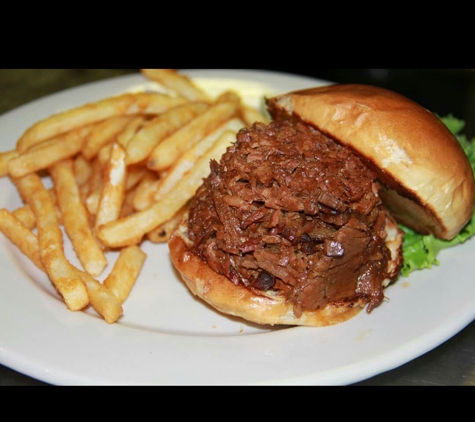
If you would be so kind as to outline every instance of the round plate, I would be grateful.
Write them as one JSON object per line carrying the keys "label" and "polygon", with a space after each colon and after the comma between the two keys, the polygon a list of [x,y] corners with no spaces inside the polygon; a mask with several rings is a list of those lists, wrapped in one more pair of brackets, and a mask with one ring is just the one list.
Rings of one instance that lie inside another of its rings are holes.
{"label": "round plate", "polygon": [[[474,241],[440,252],[440,267],[413,273],[409,278],[401,278],[386,290],[387,301],[370,314],[364,312],[343,324],[321,328],[302,327],[276,328],[255,325],[219,313],[191,295],[170,263],[167,246],[145,242],[142,246],[148,257],[133,291],[123,306],[125,315],[116,323],[109,325],[93,311],[69,312],[48,279],[3,236],[0,240],[0,266],[3,272],[0,287],[0,362],[15,370],[48,383],[59,385],[344,385],[357,382],[402,365],[441,344],[469,324],[475,317],[475,286],[473,282],[475,247]],[[153,88],[153,84],[138,74],[88,84],[40,99],[0,116],[0,151],[13,149],[18,138],[31,124],[54,113],[123,92]],[[262,97],[329,83],[325,81],[274,72],[219,70],[183,70],[213,96],[229,88],[238,90],[249,105],[260,106]],[[0,178],[0,207],[12,210],[21,205],[20,197],[8,178]],[[65,235],[65,251],[72,263],[79,265]],[[115,257],[111,254],[104,278],[110,269]]]}

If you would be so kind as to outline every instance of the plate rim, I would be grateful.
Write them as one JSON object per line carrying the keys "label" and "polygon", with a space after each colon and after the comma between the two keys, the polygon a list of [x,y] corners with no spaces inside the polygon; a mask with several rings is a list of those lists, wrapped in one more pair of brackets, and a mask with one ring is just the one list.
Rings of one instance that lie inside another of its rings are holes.
{"label": "plate rim", "polygon": [[[472,309],[461,309],[452,322],[442,327],[434,327],[435,331],[424,333],[424,342],[410,342],[402,347],[402,353],[398,355],[388,353],[380,357],[377,362],[359,361],[358,368],[352,363],[337,370],[280,379],[270,378],[259,381],[251,380],[250,384],[304,384],[308,385],[321,384],[349,384],[357,382],[398,367],[416,358],[440,345],[468,325],[475,317],[475,305]],[[0,362],[11,369],[50,384],[120,384],[117,379],[93,379],[89,376],[68,373],[53,364],[45,365],[44,359],[40,360],[24,352],[3,347],[0,341]],[[1,125],[10,118],[27,113],[38,106],[60,99],[61,105],[67,102],[65,97],[78,94],[96,87],[106,87],[133,83],[146,80],[139,74],[130,74],[87,83],[39,98],[5,113],[0,116],[0,134],[3,130]],[[271,75],[303,81],[327,84],[332,82],[314,78],[274,71],[219,69],[182,69],[185,74],[202,76],[222,73],[228,75],[246,75],[251,78],[259,74],[259,79],[267,79]],[[97,319],[90,320],[90,315],[84,314],[67,313],[67,315],[61,315],[64,326],[59,331],[66,336],[67,328],[75,328],[81,332],[87,324],[96,333],[103,333],[104,321]],[[52,307],[47,316],[43,316],[43,323],[53,320],[58,321],[58,315],[66,312],[62,304],[55,303],[51,304],[47,294],[37,296],[33,295],[43,306]],[[116,336],[120,341],[125,342],[123,329],[131,337],[137,337],[137,329],[116,324],[108,327],[110,337]],[[295,333],[316,330],[306,327],[292,327],[283,331],[283,336],[293,337]],[[0,263],[5,260],[5,252],[10,246],[8,240],[4,238],[0,244]],[[236,343],[248,343],[250,336],[243,336],[239,342],[234,337],[230,341]],[[345,327],[355,326],[360,330],[360,325],[353,321],[344,322]],[[182,342],[188,345],[196,345],[191,336],[184,336],[188,339]],[[428,272],[413,277],[427,282]],[[437,269],[432,274],[438,275],[446,271]],[[32,284],[27,280],[23,280],[22,286]],[[346,330],[334,325],[335,331]],[[46,334],[48,341],[52,341],[51,334]],[[260,345],[262,353],[266,352],[264,345]],[[41,325],[22,322],[28,326]],[[441,251],[445,255],[454,255],[449,252]],[[178,384],[186,384],[186,380],[181,380]],[[122,384],[129,384],[129,380],[124,380]],[[317,328],[328,333],[328,329]],[[167,333],[157,335],[168,337]],[[206,342],[213,343],[213,340],[207,339]],[[262,333],[270,336],[275,333]],[[141,384],[140,379],[133,382]],[[365,321],[370,322],[368,318],[364,316]],[[293,331],[289,335],[284,331]],[[77,343],[70,339],[71,344]],[[469,246],[474,246],[472,241]],[[13,289],[18,294],[19,290]],[[0,316],[4,311],[0,310]]]}

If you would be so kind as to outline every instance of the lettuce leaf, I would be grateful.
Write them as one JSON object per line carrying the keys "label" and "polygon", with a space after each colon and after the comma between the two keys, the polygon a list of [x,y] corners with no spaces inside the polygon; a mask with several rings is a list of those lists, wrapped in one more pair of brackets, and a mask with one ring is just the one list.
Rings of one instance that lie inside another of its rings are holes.
{"label": "lettuce leaf", "polygon": [[[435,265],[440,265],[437,256],[441,250],[463,243],[470,238],[475,235],[475,211],[472,218],[456,237],[449,241],[439,239],[432,235],[422,235],[402,225],[399,226],[405,233],[403,244],[403,265],[401,270],[401,274],[406,277],[413,271],[430,268]],[[462,132],[466,123],[450,114],[444,117],[440,117],[442,121],[458,139],[467,156],[475,173],[475,138],[469,141]]]}

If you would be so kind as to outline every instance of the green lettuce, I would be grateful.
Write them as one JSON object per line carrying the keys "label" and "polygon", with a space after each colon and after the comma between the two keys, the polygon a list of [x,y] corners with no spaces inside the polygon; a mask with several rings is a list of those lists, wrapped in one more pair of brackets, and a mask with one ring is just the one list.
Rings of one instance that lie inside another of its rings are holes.
{"label": "green lettuce", "polygon": [[[439,239],[431,235],[422,235],[404,226],[400,225],[405,234],[403,244],[403,265],[401,270],[401,274],[406,277],[413,271],[432,267],[439,264],[437,257],[440,251],[447,248],[463,243],[475,234],[475,211],[472,218],[456,237],[449,241]],[[469,160],[475,173],[475,138],[469,141],[462,132],[466,123],[450,114],[440,118],[453,134],[457,137]]]}

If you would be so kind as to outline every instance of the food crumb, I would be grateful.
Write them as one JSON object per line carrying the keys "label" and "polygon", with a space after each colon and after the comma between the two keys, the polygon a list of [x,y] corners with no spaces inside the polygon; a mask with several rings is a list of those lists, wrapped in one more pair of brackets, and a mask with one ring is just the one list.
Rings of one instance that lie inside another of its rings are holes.
{"label": "food crumb", "polygon": [[371,329],[367,330],[360,330],[360,332],[359,336],[355,338],[355,341],[358,342],[365,340],[366,337],[374,331]]}

